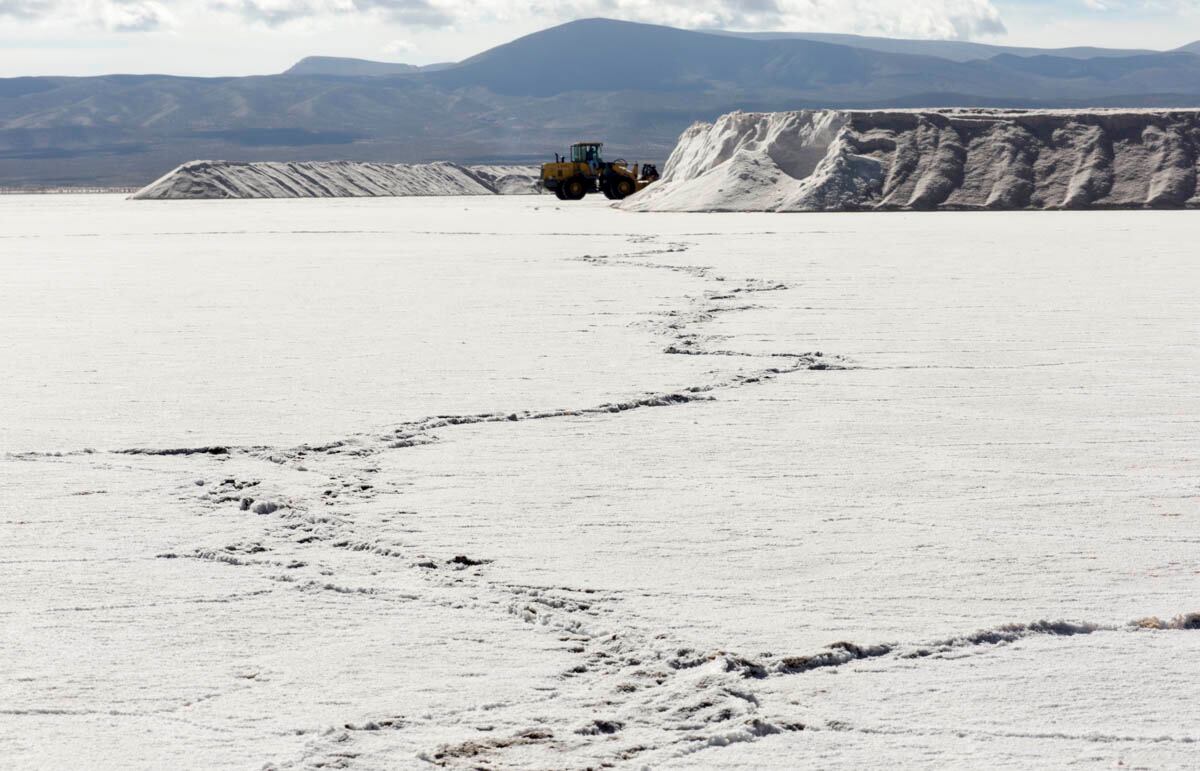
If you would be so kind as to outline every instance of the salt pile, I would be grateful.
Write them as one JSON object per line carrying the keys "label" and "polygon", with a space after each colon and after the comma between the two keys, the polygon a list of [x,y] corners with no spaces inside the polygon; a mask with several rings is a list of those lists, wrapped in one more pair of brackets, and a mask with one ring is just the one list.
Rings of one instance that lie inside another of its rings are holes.
{"label": "salt pile", "polygon": [[505,195],[526,195],[539,194],[543,192],[540,180],[540,166],[500,165],[475,165],[464,168],[496,194]]}
{"label": "salt pile", "polygon": [[634,211],[856,211],[860,210],[1200,208],[1197,186],[1197,160],[1200,155],[1200,110],[1140,110],[1036,111],[961,109],[920,111],[810,111],[726,114],[713,123],[696,123],[682,134],[660,182],[620,205]]}
{"label": "salt pile", "polygon": [[464,166],[442,162],[414,165],[340,161],[326,162],[236,162],[199,160],[183,164],[131,196],[136,199],[283,198],[490,195],[534,194],[540,192],[538,168],[530,166]]}

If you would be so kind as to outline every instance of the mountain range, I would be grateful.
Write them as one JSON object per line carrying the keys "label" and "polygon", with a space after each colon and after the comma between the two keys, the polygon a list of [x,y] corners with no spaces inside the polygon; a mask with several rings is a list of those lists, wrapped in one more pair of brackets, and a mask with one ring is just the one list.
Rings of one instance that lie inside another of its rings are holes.
{"label": "mountain range", "polygon": [[140,185],[188,159],[315,160],[530,162],[545,159],[578,137],[605,139],[609,155],[651,161],[665,159],[679,133],[692,122],[735,110],[780,110],[810,107],[967,107],[1200,106],[1200,42],[1169,52],[1093,48],[1031,49],[952,41],[922,41],[811,33],[711,33],[592,18],[569,23],[528,35],[457,63],[423,66],[329,57],[309,57],[279,75],[209,78],[144,75],[0,78],[0,186]]}

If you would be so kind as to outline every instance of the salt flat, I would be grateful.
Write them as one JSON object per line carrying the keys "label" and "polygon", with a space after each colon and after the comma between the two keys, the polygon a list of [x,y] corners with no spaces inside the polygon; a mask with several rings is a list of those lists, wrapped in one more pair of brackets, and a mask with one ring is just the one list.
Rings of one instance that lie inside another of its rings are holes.
{"label": "salt flat", "polygon": [[542,198],[130,202],[111,195],[0,198],[0,557],[8,590],[0,607],[0,752],[13,767],[591,767],[1192,766],[1200,727],[1194,708],[1200,568],[1200,354],[1195,297],[1200,281],[1190,212],[1057,212],[850,215],[636,214]]}

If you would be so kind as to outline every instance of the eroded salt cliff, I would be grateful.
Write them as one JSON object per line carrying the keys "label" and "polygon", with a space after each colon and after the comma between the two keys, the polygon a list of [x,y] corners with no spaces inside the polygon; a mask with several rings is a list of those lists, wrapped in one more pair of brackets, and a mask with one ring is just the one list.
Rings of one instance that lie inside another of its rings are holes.
{"label": "eroded salt cliff", "polygon": [[665,167],[662,180],[621,205],[635,211],[848,211],[852,210],[1198,208],[1197,166],[1200,155],[1200,110],[1142,110],[1036,111],[965,109],[920,111],[810,111],[726,114],[713,123],[697,123],[684,132]]}

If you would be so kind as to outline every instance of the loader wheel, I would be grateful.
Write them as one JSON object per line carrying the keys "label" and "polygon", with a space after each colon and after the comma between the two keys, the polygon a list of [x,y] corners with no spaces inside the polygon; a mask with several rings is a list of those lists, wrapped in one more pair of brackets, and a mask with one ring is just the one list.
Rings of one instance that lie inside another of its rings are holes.
{"label": "loader wheel", "polygon": [[561,186],[554,189],[554,193],[556,197],[560,200],[566,200],[566,196]]}
{"label": "loader wheel", "polygon": [[622,177],[613,181],[610,186],[613,194],[612,197],[618,199],[622,199],[632,194],[636,191],[635,185],[633,181],[624,177]]}
{"label": "loader wheel", "polygon": [[580,177],[575,177],[563,183],[562,187],[566,200],[579,200],[583,199],[587,191],[587,187],[584,180]]}
{"label": "loader wheel", "polygon": [[608,199],[613,200],[617,197],[614,193],[612,187],[606,182],[601,182],[600,188],[604,196]]}

